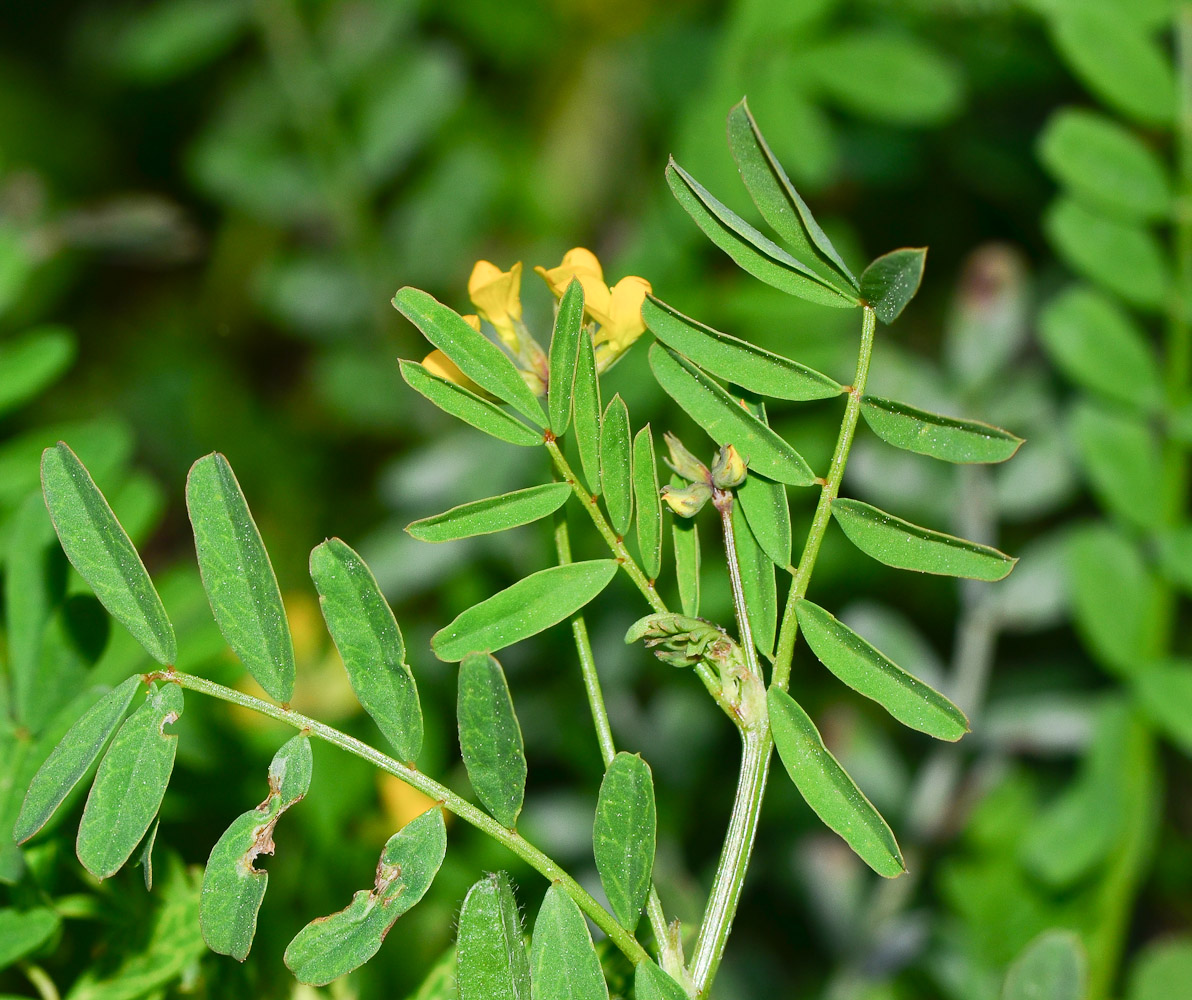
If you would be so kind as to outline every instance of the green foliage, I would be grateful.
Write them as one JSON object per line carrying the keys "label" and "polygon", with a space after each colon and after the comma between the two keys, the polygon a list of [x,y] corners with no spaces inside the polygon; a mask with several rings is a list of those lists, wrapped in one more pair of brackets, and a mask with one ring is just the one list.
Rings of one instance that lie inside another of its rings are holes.
{"label": "green foliage", "polygon": [[529,959],[524,941],[519,910],[508,878],[502,873],[488,874],[472,886],[464,900],[460,913],[456,959],[459,1000],[525,1000],[531,993]]}
{"label": "green foliage", "polygon": [[259,532],[235,476],[225,458],[217,452],[197,461],[188,473],[186,492],[187,506],[194,532],[196,552],[203,582],[216,621],[227,642],[257,682],[276,700],[288,703],[293,691],[295,672],[293,644],[277,580]]}
{"label": "green foliage", "polygon": [[564,434],[570,425],[583,320],[583,287],[574,278],[559,302],[549,347],[549,383],[548,403],[551,431],[556,437]]}
{"label": "green foliage", "polygon": [[410,387],[450,414],[502,441],[525,446],[534,446],[541,443],[540,436],[524,423],[467,389],[432,375],[422,365],[402,359],[400,366],[402,376]]}
{"label": "green foliage", "polygon": [[597,869],[613,913],[624,928],[631,931],[636,928],[651,885],[655,851],[657,821],[652,773],[647,763],[639,756],[622,752],[617,754],[607,768],[600,788],[592,840]]}
{"label": "green foliage", "polygon": [[633,508],[632,478],[633,474],[629,416],[627,406],[619,395],[615,395],[606,407],[601,421],[600,442],[600,491],[603,496],[611,525],[618,535],[624,537],[632,524]]}
{"label": "green foliage", "polygon": [[884,441],[902,449],[942,460],[961,464],[1002,462],[1012,457],[1023,443],[1021,438],[991,425],[934,414],[905,404],[867,395],[862,402],[861,413],[869,427]]}
{"label": "green foliage", "polygon": [[552,885],[547,892],[534,924],[530,954],[531,976],[531,997],[535,1000],[608,1000],[608,989],[584,918],[574,901],[558,885]]}
{"label": "green foliage", "polygon": [[412,522],[406,529],[413,536],[421,541],[436,542],[447,541],[500,531],[530,523],[552,514],[561,507],[573,492],[567,483],[549,483],[460,505],[442,513]]}
{"label": "green foliage", "polygon": [[457,720],[461,753],[473,789],[493,817],[505,827],[514,828],[523,804],[527,774],[522,734],[502,666],[488,653],[472,652],[463,657],[459,666]]}
{"label": "green foliage", "polygon": [[883,323],[889,324],[895,321],[919,289],[925,265],[926,248],[893,250],[872,262],[861,275],[860,290],[862,296]]}
{"label": "green foliage", "polygon": [[1003,1000],[1029,1000],[1046,997],[1050,1000],[1081,1000],[1085,995],[1085,959],[1080,939],[1070,932],[1049,931],[1037,938],[1015,961],[1008,972],[1002,994]]}

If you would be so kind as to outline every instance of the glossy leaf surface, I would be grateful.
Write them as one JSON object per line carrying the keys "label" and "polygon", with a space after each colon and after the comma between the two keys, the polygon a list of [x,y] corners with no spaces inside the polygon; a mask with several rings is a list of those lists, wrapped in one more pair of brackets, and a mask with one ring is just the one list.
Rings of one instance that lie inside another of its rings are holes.
{"label": "glossy leaf surface", "polygon": [[629,417],[627,406],[618,393],[609,403],[604,412],[601,428],[601,489],[611,525],[618,536],[623,538],[628,532],[632,521],[633,504],[632,485],[632,454]]}
{"label": "glossy leaf surface", "polygon": [[234,473],[224,457],[216,452],[194,462],[187,479],[186,496],[201,576],[217,625],[238,658],[271,697],[284,704],[292,696],[295,674],[293,642],[278,583],[260,534]]}
{"label": "glossy leaf surface", "polygon": [[165,665],[173,664],[178,653],[173,627],[137,551],[84,466],[63,441],[55,447],[46,449],[42,456],[41,471],[43,492],[50,516],[67,557],[111,615],[123,624],[154,659]]}
{"label": "glossy leaf surface", "polygon": [[879,320],[886,324],[893,323],[918,291],[924,271],[927,248],[905,248],[892,251],[874,260],[862,273],[860,285],[861,296],[875,312]]}
{"label": "glossy leaf surface", "polygon": [[884,441],[901,449],[958,464],[1003,462],[1013,456],[1024,440],[1000,428],[984,423],[939,415],[906,404],[872,396],[865,396],[862,401],[861,412],[870,428]]}
{"label": "glossy leaf surface", "polygon": [[823,305],[850,308],[857,304],[854,297],[845,295],[831,283],[767,238],[725,206],[672,159],[666,168],[666,178],[674,196],[710,240],[746,271],[755,277],[789,294]]}
{"label": "glossy leaf surface", "polygon": [[592,495],[599,495],[601,487],[600,477],[601,465],[600,445],[601,439],[602,405],[594,351],[590,336],[580,338],[577,360],[573,405],[575,437],[584,478]]}
{"label": "glossy leaf surface", "polygon": [[593,831],[593,848],[597,869],[612,911],[620,924],[631,932],[636,928],[650,889],[655,853],[657,820],[652,774],[648,764],[638,755],[619,752],[608,766],[600,788]]}
{"label": "glossy leaf surface", "polygon": [[199,911],[200,925],[204,941],[214,951],[243,961],[249,952],[256,930],[258,915],[268,884],[268,872],[255,868],[255,859],[262,854],[274,854],[273,834],[279,816],[308,793],[312,769],[312,757],[309,738],[302,734],[292,738],[277,751],[269,767],[269,794],[261,804],[239,816],[221,836],[211,850],[203,877]]}
{"label": "glossy leaf surface", "polygon": [[502,873],[489,873],[473,885],[465,897],[459,917],[457,943],[457,982],[460,1000],[529,1000],[531,993],[529,959],[524,941],[519,910],[508,878]]}
{"label": "glossy leaf surface", "polygon": [[471,651],[495,651],[535,634],[569,617],[588,603],[602,591],[616,573],[617,563],[610,559],[586,561],[552,567],[533,574],[463,612],[432,637],[432,648],[439,658],[448,661],[460,660]]}
{"label": "glossy leaf surface", "polygon": [[568,483],[549,483],[466,503],[439,514],[412,522],[405,530],[415,538],[429,542],[442,542],[502,531],[533,522],[552,513],[561,507],[573,492]]}
{"label": "glossy leaf surface", "polygon": [[121,868],[139,844],[156,816],[171,775],[177,746],[177,736],[165,730],[183,714],[183,696],[181,687],[173,682],[150,686],[146,699],[121,726],[100,763],[80,820],[76,848],[79,861],[98,879],[108,878]]}
{"label": "glossy leaf surface", "polygon": [[648,579],[655,580],[660,575],[662,567],[662,509],[655,451],[650,425],[648,424],[635,435],[633,443],[633,485],[634,499],[638,512],[636,521],[638,546],[643,569]]}
{"label": "glossy leaf surface", "polygon": [[764,138],[746,102],[742,100],[730,112],[728,118],[728,135],[729,145],[742,179],[752,199],[765,220],[793,249],[797,258],[817,272],[846,295],[855,295],[857,281],[793,185]]}
{"label": "glossy leaf surface", "polygon": [[426,339],[445,354],[466,375],[478,385],[512,406],[538,427],[546,428],[547,418],[540,403],[508,356],[495,344],[468,324],[459,314],[419,289],[404,287],[393,298],[393,305],[422,332]]}
{"label": "glossy leaf surface", "polygon": [[23,843],[40,830],[97,759],[126,712],[142,679],[134,675],[106,694],[74,723],[37,771],[27,791],[12,833],[17,843]]}
{"label": "glossy leaf surface", "polygon": [[446,834],[441,807],[435,806],[414,819],[386,843],[377,867],[373,890],[359,890],[345,909],[309,922],[287,946],[283,960],[299,981],[310,985],[321,986],[361,966],[375,955],[397,919],[419,902],[429,888],[442,863],[446,848]]}
{"label": "glossy leaf surface", "polygon": [[559,885],[552,884],[547,891],[533,928],[531,948],[531,968],[532,1000],[608,1000],[609,991],[583,915],[576,904]]}
{"label": "glossy leaf surface", "polygon": [[441,409],[489,435],[512,444],[524,446],[536,446],[542,443],[541,435],[513,416],[467,389],[431,374],[421,364],[401,359],[399,364],[402,377],[410,386]]}
{"label": "glossy leaf surface", "polygon": [[845,684],[879,704],[904,725],[943,740],[956,741],[970,730],[965,714],[945,697],[897,665],[850,628],[821,607],[803,598],[797,605],[798,625],[811,650],[822,663]]}
{"label": "glossy leaf surface", "polygon": [[889,826],[828,750],[814,724],[801,707],[784,691],[772,686],[767,693],[767,702],[773,738],[783,764],[802,796],[825,824],[839,834],[874,871],[885,877],[896,877],[906,871],[900,850]]}
{"label": "glossy leaf surface", "polygon": [[719,384],[689,361],[657,343],[649,351],[650,365],[659,384],[718,445],[734,445],[752,469],[776,481],[798,486],[810,486],[815,478],[809,466],[798,453],[772,430],[749,412]]}
{"label": "glossy leaf surface", "polygon": [[557,306],[549,353],[548,407],[551,431],[558,437],[564,434],[570,423],[580,337],[585,336],[583,328],[584,299],[582,286],[577,279],[572,279]]}
{"label": "glossy leaf surface", "polygon": [[643,321],[659,341],[689,359],[704,370],[758,395],[798,401],[828,398],[839,395],[843,388],[832,379],[805,366],[708,327],[686,316],[652,296],[648,296],[642,307]]}
{"label": "glossy leaf surface", "polygon": [[832,513],[846,535],[859,549],[878,561],[893,567],[928,573],[991,581],[1003,579],[1012,569],[1016,560],[993,548],[914,525],[857,500],[838,498],[832,502]]}
{"label": "glossy leaf surface", "polygon": [[459,667],[457,702],[457,721],[461,751],[470,781],[479,799],[498,822],[509,828],[514,828],[523,803],[527,771],[522,735],[503,670],[496,658],[486,653],[475,652],[463,657]]}
{"label": "glossy leaf surface", "polygon": [[355,551],[335,537],[318,545],[310,555],[310,574],[320,597],[320,608],[357,698],[404,763],[414,763],[422,747],[423,721],[416,682],[406,661],[404,641],[400,628],[370,569]]}

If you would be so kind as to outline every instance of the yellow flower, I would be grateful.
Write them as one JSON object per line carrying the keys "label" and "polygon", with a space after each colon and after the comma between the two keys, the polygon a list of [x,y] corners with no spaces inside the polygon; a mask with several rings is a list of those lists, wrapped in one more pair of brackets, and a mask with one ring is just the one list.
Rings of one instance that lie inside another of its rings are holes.
{"label": "yellow flower", "polygon": [[594,254],[585,248],[576,247],[566,253],[560,266],[550,269],[535,267],[536,271],[546,282],[556,296],[561,297],[573,278],[579,280],[584,292],[586,314],[600,327],[594,336],[599,369],[604,370],[631,345],[646,329],[639,313],[645,297],[651,290],[651,283],[638,276],[626,276],[611,288],[605,283],[602,266]]}
{"label": "yellow flower", "polygon": [[431,374],[469,390],[486,398],[492,398],[479,385],[461,371],[456,364],[452,361],[441,351],[436,349],[426,356],[422,362],[423,367]]}
{"label": "yellow flower", "polygon": [[520,299],[521,262],[516,263],[509,271],[504,272],[487,260],[479,260],[475,265],[468,282],[468,294],[480,316],[490,322],[506,346],[516,351],[519,341],[517,327],[522,318],[522,307]]}

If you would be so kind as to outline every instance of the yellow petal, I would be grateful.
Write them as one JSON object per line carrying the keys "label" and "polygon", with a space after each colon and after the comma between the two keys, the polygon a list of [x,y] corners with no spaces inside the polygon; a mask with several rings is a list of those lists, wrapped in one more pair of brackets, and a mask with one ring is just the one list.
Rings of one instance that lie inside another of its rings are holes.
{"label": "yellow petal", "polygon": [[467,314],[462,316],[465,322],[477,332],[481,332],[481,322],[479,316],[474,314]]}
{"label": "yellow petal", "polygon": [[645,324],[641,317],[641,308],[647,294],[651,292],[652,288],[649,282],[639,276],[628,276],[623,278],[611,289],[607,338],[616,349],[622,351],[628,348],[645,330]]}
{"label": "yellow petal", "polygon": [[590,284],[603,286],[604,281],[602,268],[599,261],[591,251],[581,247],[570,249],[564,256],[562,263],[558,267],[547,269],[540,266],[535,268],[536,272],[542,276],[557,297],[561,297],[573,278],[579,277],[586,293]]}
{"label": "yellow petal", "polygon": [[519,261],[507,272],[503,272],[489,261],[481,260],[475,264],[468,283],[468,293],[479,314],[496,327],[509,326],[511,320],[518,321],[522,318],[522,307],[520,301],[520,282],[523,266]]}
{"label": "yellow petal", "polygon": [[481,395],[487,396],[483,389],[465,374],[441,351],[436,349],[426,356],[422,362],[423,367],[432,374]]}

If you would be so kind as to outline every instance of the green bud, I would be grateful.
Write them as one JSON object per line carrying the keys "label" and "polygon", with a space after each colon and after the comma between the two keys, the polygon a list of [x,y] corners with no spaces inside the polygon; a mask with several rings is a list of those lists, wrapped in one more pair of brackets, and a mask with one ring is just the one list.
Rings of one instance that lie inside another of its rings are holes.
{"label": "green bud", "polygon": [[722,489],[730,489],[740,485],[746,478],[747,471],[746,462],[732,444],[721,447],[711,471],[712,479],[715,486]]}
{"label": "green bud", "polygon": [[676,474],[689,481],[696,483],[706,483],[710,481],[710,474],[708,468],[686,449],[678,438],[669,431],[663,435],[669,451],[669,458],[666,463]]}
{"label": "green bud", "polygon": [[672,510],[676,515],[687,518],[694,517],[711,497],[712,493],[711,487],[706,482],[694,482],[685,489],[676,489],[668,485],[663,487],[661,491],[661,498]]}

